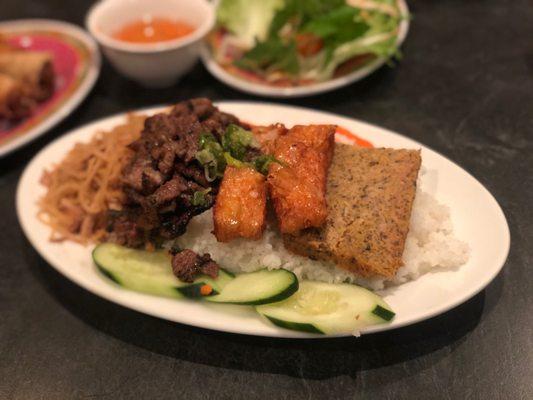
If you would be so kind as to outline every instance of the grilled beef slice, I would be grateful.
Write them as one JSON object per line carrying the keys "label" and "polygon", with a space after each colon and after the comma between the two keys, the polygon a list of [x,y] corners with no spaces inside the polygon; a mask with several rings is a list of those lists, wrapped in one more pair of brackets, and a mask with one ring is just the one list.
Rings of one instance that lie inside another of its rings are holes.
{"label": "grilled beef slice", "polygon": [[188,249],[175,253],[172,258],[172,267],[174,275],[184,282],[193,282],[195,277],[200,274],[204,274],[213,278],[217,277],[219,268],[218,264],[211,259],[210,254],[206,253],[200,256],[193,251]]}
{"label": "grilled beef slice", "polygon": [[[186,226],[191,218],[212,207],[220,181],[208,182],[204,175],[204,169],[195,158],[199,144],[199,138],[202,133],[212,133],[217,139],[221,138],[229,124],[240,124],[236,117],[219,111],[208,99],[199,98],[178,103],[167,113],[160,113],[146,119],[141,137],[130,145],[135,154],[122,172],[123,190],[126,196],[123,212],[114,214],[112,218],[110,239],[120,244],[132,247],[141,247],[147,243],[174,238],[184,233]],[[205,191],[202,204],[193,205],[193,196],[196,191]]]}

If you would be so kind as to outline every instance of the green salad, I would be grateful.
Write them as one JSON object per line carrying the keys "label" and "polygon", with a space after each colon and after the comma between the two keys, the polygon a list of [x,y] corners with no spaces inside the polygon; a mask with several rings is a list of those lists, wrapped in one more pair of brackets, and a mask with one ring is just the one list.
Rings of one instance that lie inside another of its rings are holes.
{"label": "green salad", "polygon": [[216,60],[229,71],[251,79],[277,85],[299,85],[323,81],[355,70],[378,58],[388,58],[398,56],[398,34],[401,21],[408,17],[400,11],[397,0],[221,0],[217,10],[217,25],[209,40]]}

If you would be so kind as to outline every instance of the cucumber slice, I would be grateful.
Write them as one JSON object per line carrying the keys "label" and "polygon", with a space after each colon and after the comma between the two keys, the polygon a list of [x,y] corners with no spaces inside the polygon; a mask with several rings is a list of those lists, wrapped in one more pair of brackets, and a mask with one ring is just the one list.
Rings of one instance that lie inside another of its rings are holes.
{"label": "cucumber slice", "polygon": [[264,269],[251,273],[239,274],[225,286],[220,294],[214,296],[206,297],[205,300],[210,302],[238,304],[243,305],[255,305],[266,304],[283,300],[295,293],[298,289],[298,278],[291,272],[283,269],[271,270]]}
{"label": "cucumber slice", "polygon": [[371,291],[355,285],[347,284],[331,284],[319,282],[302,281],[298,292],[286,300],[278,303],[257,306],[256,310],[274,324],[284,328],[307,332],[329,334],[347,334],[352,333],[366,326],[382,323],[389,321],[394,317],[394,313],[383,299]]}
{"label": "cucumber slice", "polygon": [[200,276],[192,283],[186,283],[181,281],[172,273],[171,258],[167,251],[157,251],[151,252],[132,249],[110,243],[105,243],[96,246],[92,253],[94,262],[102,274],[124,288],[145,293],[173,298],[192,297],[202,297],[206,295],[206,289],[202,290],[202,286],[208,285],[213,289],[208,295],[215,295],[221,292],[223,287],[234,277],[221,269],[216,279],[204,275]]}

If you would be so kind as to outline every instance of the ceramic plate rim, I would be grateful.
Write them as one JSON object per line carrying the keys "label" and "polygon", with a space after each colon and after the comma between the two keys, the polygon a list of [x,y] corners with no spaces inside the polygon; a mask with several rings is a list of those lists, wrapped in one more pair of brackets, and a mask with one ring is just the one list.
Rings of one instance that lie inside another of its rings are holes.
{"label": "ceramic plate rim", "polygon": [[[387,59],[382,57],[375,60],[369,64],[346,75],[323,82],[303,86],[283,88],[269,86],[251,82],[233,75],[222,68],[213,58],[207,44],[204,43],[201,49],[201,56],[202,62],[208,71],[216,78],[220,81],[233,88],[250,94],[275,98],[293,98],[311,96],[331,91],[348,85],[363,79],[370,75],[385,64]],[[402,45],[409,31],[410,22],[410,18],[405,18],[400,22],[397,42],[399,47]],[[409,10],[406,0],[397,0],[402,15],[409,15]]]}
{"label": "ceramic plate rim", "polygon": [[66,34],[74,37],[83,43],[91,53],[91,62],[88,66],[88,72],[74,93],[71,94],[60,107],[49,115],[42,121],[20,136],[0,147],[0,158],[16,150],[43,135],[73,112],[87,96],[96,82],[100,72],[101,64],[101,56],[97,44],[88,33],[78,26],[67,22],[48,19],[20,19],[4,21],[0,22],[0,29],[23,30],[25,26],[33,30],[43,29],[44,30],[48,29]]}
{"label": "ceramic plate rim", "polygon": [[[81,134],[90,129],[94,131],[100,125],[109,124],[112,120],[124,117],[128,113],[119,113],[83,125],[54,140],[39,152],[29,163],[22,174],[17,187],[16,200],[17,217],[24,233],[33,247],[54,269],[79,286],[100,297],[123,306],[143,313],[183,324],[216,331],[266,337],[289,338],[311,338],[320,339],[349,335],[317,335],[290,331],[278,328],[274,331],[260,334],[232,327],[215,327],[210,323],[185,321],[168,317],[158,310],[155,311],[148,306],[133,305],[128,300],[128,296],[111,296],[103,289],[99,287],[93,287],[75,274],[55,262],[44,249],[45,245],[42,238],[38,237],[31,229],[31,224],[38,221],[36,217],[24,212],[24,194],[26,188],[33,183],[29,181],[29,176],[38,167],[40,172],[44,166],[40,164],[40,160],[56,146],[60,146],[62,142]],[[264,102],[243,101],[221,101],[216,103],[222,108],[226,106],[243,107],[280,107],[284,109],[305,112],[313,112],[320,116],[351,121],[361,126],[397,136],[408,141],[424,150],[443,159],[466,175],[485,195],[497,214],[503,234],[503,242],[491,273],[482,280],[475,282],[469,290],[444,306],[437,306],[414,318],[408,319],[400,323],[377,325],[364,329],[362,333],[366,334],[395,329],[414,324],[434,317],[452,309],[470,299],[486,287],[498,274],[505,264],[510,248],[510,233],[508,223],[502,210],[495,198],[478,180],[460,166],[434,150],[416,141],[405,136],[373,124],[337,114],[300,107]],[[163,109],[169,106],[158,106],[134,111],[149,114]],[[132,292],[122,291],[127,292],[129,296],[150,296]]]}

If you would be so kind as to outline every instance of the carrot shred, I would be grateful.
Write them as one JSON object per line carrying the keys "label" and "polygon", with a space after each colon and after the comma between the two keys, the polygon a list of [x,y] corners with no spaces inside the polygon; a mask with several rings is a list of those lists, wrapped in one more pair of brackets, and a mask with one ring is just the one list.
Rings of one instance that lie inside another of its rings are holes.
{"label": "carrot shred", "polygon": [[200,287],[200,293],[202,296],[206,296],[210,295],[213,292],[213,288],[209,285],[205,284]]}
{"label": "carrot shred", "polygon": [[341,127],[342,126],[337,126],[336,133],[341,135],[353,141],[357,146],[367,148],[372,148],[374,147],[372,143],[356,135],[345,128]]}

